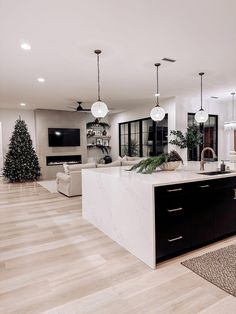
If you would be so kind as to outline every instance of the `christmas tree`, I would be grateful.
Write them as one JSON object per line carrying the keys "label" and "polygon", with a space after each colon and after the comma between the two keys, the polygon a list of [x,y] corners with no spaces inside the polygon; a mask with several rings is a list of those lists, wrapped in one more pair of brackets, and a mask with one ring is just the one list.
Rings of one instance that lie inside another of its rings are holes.
{"label": "christmas tree", "polygon": [[34,149],[31,138],[26,125],[25,121],[20,118],[16,121],[14,130],[11,139],[10,138],[9,150],[6,156],[3,169],[3,176],[12,182],[15,182],[31,180],[36,180],[40,175],[40,169],[39,165],[38,158]]}

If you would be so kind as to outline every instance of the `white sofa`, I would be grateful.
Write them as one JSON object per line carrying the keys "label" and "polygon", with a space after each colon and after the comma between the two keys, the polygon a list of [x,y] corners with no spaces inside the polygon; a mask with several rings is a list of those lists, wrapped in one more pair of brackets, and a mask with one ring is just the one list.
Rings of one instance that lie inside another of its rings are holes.
{"label": "white sofa", "polygon": [[142,158],[136,157],[126,157],[125,155],[125,158],[120,158],[117,160],[111,163],[107,164],[102,164],[90,163],[71,165],[64,165],[64,173],[61,172],[57,173],[56,177],[57,191],[69,197],[82,195],[82,169],[93,168],[113,167],[126,166],[131,166],[139,162]]}

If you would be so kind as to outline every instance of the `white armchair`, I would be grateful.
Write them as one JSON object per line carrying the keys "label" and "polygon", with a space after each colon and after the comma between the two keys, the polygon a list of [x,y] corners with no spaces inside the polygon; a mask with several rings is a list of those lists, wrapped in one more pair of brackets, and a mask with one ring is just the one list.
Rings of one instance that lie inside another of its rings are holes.
{"label": "white armchair", "polygon": [[82,195],[82,184],[81,171],[74,171],[69,174],[70,175],[63,173],[57,173],[56,184],[57,182],[57,191],[65,195],[70,197],[71,196]]}
{"label": "white armchair", "polygon": [[82,169],[89,168],[95,168],[97,164],[93,163],[86,163],[88,164],[83,164],[67,166],[66,173],[60,173],[62,172],[57,173],[56,178],[57,187],[57,191],[69,197],[82,195]]}

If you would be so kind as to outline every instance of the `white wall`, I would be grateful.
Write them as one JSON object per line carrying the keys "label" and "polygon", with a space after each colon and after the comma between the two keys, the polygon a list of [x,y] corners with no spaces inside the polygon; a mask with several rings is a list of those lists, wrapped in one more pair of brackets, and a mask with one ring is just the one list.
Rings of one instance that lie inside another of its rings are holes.
{"label": "white wall", "polygon": [[[229,159],[229,152],[232,148],[232,136],[228,133],[224,131],[224,122],[228,120],[230,116],[229,112],[230,107],[229,105],[218,100],[209,99],[209,100],[204,101],[204,108],[209,114],[213,114],[218,115],[218,160],[225,159]],[[190,112],[195,113],[200,107],[200,100],[199,96],[197,97],[176,97],[176,128],[180,130],[185,131],[187,127],[187,113]],[[187,160],[187,152],[185,149],[184,155],[184,159]]]}
{"label": "white wall", "polygon": [[[114,160],[118,158],[119,154],[119,123],[139,119],[146,118],[150,116],[150,111],[153,107],[155,105],[151,104],[140,106],[130,110],[112,115],[110,118],[110,122],[111,128],[110,127],[111,143],[111,156]],[[175,97],[167,99],[161,102],[161,104],[168,114],[168,126],[169,130],[174,129],[175,129],[176,124],[175,113]],[[169,149],[171,149],[171,145],[169,145]]]}
{"label": "white wall", "polygon": [[[36,148],[39,159],[44,161],[40,164],[45,164],[45,152],[46,150],[48,155],[57,154],[60,150],[67,154],[75,154],[76,148],[66,148],[55,148],[55,152],[52,152],[52,148],[48,148],[48,138],[47,131],[48,127],[79,127],[81,130],[81,145],[80,149],[84,150],[81,154],[84,162],[86,162],[88,157],[92,157],[97,160],[104,156],[99,149],[87,151],[86,127],[86,123],[94,120],[91,114],[80,113],[67,111],[47,110],[20,110],[0,109],[0,122],[2,125],[2,138],[3,158],[8,150],[8,146],[15,126],[15,122],[20,116],[26,122],[34,147]],[[44,140],[45,146],[42,153],[42,146],[41,144]],[[36,133],[36,119],[38,122],[37,128],[39,133]],[[44,117],[39,120],[39,113]],[[104,119],[104,121],[109,123],[108,119]],[[44,124],[46,120],[48,123]],[[0,142],[1,140],[1,133],[0,135]],[[0,143],[0,150],[1,148],[1,141]],[[1,150],[0,152],[0,159],[1,157]]]}
{"label": "white wall", "polygon": [[[174,97],[161,101],[161,106],[163,106],[168,114],[168,126],[169,130],[178,129],[185,131],[187,126],[187,112],[195,112],[199,109],[200,103],[199,95],[195,97]],[[221,102],[218,100],[206,100],[204,103],[204,107],[209,113],[218,115],[219,122],[218,143],[218,155],[219,159],[229,159],[229,151],[233,149],[233,132],[225,132],[223,126],[224,122],[232,118],[232,107],[231,102]],[[13,131],[15,123],[19,116],[26,121],[34,145],[36,148],[35,121],[35,113],[31,110],[14,110],[0,109],[0,121],[2,124],[2,137],[3,155],[5,155],[8,149],[9,140]],[[149,117],[150,111],[153,107],[153,103],[151,104],[146,104],[127,111],[109,116],[109,123],[112,125],[109,131],[111,136],[111,147],[112,145],[111,155],[114,160],[119,156],[119,136],[118,123]],[[186,150],[177,149],[185,161],[187,157]],[[169,150],[177,148],[169,144]]]}
{"label": "white wall", "polygon": [[21,115],[21,117],[26,123],[33,142],[33,144],[36,148],[35,131],[35,126],[34,111],[32,110],[16,110],[0,109],[0,121],[2,125],[2,139],[3,155],[5,156],[6,152],[8,151],[8,147],[11,136],[14,129],[16,119],[17,120]]}
{"label": "white wall", "polygon": [[[169,131],[176,129],[181,130],[185,132],[187,127],[187,113],[193,112],[193,113],[200,109],[200,100],[199,95],[195,97],[176,97],[170,98],[161,102],[161,106],[163,106],[168,114],[168,125]],[[230,119],[231,108],[230,104],[211,99],[204,102],[204,107],[208,112],[210,114],[214,114],[218,115],[218,155],[219,159],[229,159],[229,152],[233,147],[233,135],[224,131],[224,122]],[[144,105],[128,111],[112,115],[110,119],[111,129],[110,128],[112,150],[111,155],[114,160],[119,156],[119,136],[118,123],[149,117],[153,104],[150,105]],[[182,150],[175,146],[169,144],[168,150],[175,149],[179,152],[183,159],[187,161],[187,149]]]}

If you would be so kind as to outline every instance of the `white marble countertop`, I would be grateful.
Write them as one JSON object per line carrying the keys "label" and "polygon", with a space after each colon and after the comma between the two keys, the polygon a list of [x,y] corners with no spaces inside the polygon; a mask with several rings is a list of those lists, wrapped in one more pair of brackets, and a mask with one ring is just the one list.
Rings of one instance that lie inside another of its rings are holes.
{"label": "white marble countertop", "polygon": [[[186,183],[190,182],[210,180],[236,176],[236,172],[235,170],[230,173],[225,174],[213,175],[206,175],[200,174],[199,169],[194,169],[194,167],[191,166],[187,167],[183,167],[182,169],[178,169],[174,171],[158,171],[151,174],[141,174],[134,171],[126,171],[131,167],[115,167],[84,169],[83,171],[93,172],[97,174],[111,176],[115,178],[120,178],[124,180],[130,181],[130,184],[135,184],[133,183],[137,182],[154,186],[158,186],[176,184]],[[217,170],[217,163],[215,167],[210,167],[206,168],[205,172]],[[199,165],[199,161],[197,164]]]}

